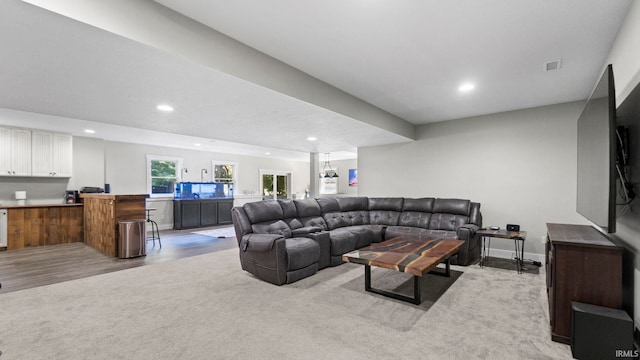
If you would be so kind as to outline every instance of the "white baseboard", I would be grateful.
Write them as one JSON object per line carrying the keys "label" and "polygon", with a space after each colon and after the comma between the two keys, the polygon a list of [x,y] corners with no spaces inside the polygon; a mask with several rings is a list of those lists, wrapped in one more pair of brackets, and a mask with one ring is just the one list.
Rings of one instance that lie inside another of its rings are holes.
{"label": "white baseboard", "polygon": [[[488,253],[488,256],[493,257],[500,258],[511,259],[515,257],[515,251],[513,250],[491,249],[487,249]],[[525,252],[524,255],[524,260],[532,260],[541,262],[543,265],[545,262],[545,258],[544,254],[531,253]]]}

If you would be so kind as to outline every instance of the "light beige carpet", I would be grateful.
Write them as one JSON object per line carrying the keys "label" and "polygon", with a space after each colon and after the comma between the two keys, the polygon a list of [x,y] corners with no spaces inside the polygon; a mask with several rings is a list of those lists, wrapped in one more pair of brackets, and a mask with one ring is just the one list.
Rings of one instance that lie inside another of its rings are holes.
{"label": "light beige carpet", "polygon": [[[571,359],[570,347],[550,341],[544,274],[518,274],[514,271],[488,268],[454,266],[453,278],[424,279],[426,302],[418,306],[364,292],[363,267],[352,263],[322,270],[318,274],[293,284],[279,287],[258,280],[240,269],[237,249],[233,249],[0,295],[0,359],[517,359]],[[373,269],[373,286],[403,289],[409,278],[381,269]]]}

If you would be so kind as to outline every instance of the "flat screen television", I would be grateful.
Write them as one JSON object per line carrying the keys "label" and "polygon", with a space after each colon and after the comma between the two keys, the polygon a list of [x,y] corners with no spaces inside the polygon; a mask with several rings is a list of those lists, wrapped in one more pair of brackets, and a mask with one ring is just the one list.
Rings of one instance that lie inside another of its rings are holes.
{"label": "flat screen television", "polygon": [[604,231],[611,233],[615,232],[616,222],[616,113],[615,90],[612,66],[608,65],[586,104],[578,120],[577,131],[577,212],[599,227]]}

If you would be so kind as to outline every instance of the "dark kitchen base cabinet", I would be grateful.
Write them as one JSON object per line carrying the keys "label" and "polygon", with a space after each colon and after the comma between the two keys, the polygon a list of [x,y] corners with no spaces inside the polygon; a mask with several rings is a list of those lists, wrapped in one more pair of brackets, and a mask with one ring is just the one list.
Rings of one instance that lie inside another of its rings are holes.
{"label": "dark kitchen base cabinet", "polygon": [[547,227],[546,262],[547,286],[552,340],[569,344],[571,337],[571,301],[617,309],[622,306],[622,249],[610,241],[601,233],[591,226],[580,225],[552,224],[548,223]]}
{"label": "dark kitchen base cabinet", "polygon": [[204,227],[228,224],[232,224],[231,213],[231,209],[233,206],[233,199],[208,199],[206,200],[174,200],[174,229],[183,229]]}

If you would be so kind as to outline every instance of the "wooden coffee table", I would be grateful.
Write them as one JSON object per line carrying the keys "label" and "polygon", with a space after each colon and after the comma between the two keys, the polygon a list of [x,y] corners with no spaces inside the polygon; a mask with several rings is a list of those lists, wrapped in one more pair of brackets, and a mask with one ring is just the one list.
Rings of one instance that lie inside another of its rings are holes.
{"label": "wooden coffee table", "polygon": [[[450,256],[456,253],[463,244],[463,240],[438,239],[434,238],[426,239],[419,239],[408,237],[397,237],[356,250],[343,255],[343,261],[361,264],[365,265],[365,290],[385,296],[419,305],[421,300],[420,278],[430,272],[435,274],[450,277]],[[371,266],[379,267],[412,274],[414,282],[414,298],[371,287]],[[433,271],[438,264],[444,262],[446,266],[444,272]]]}

